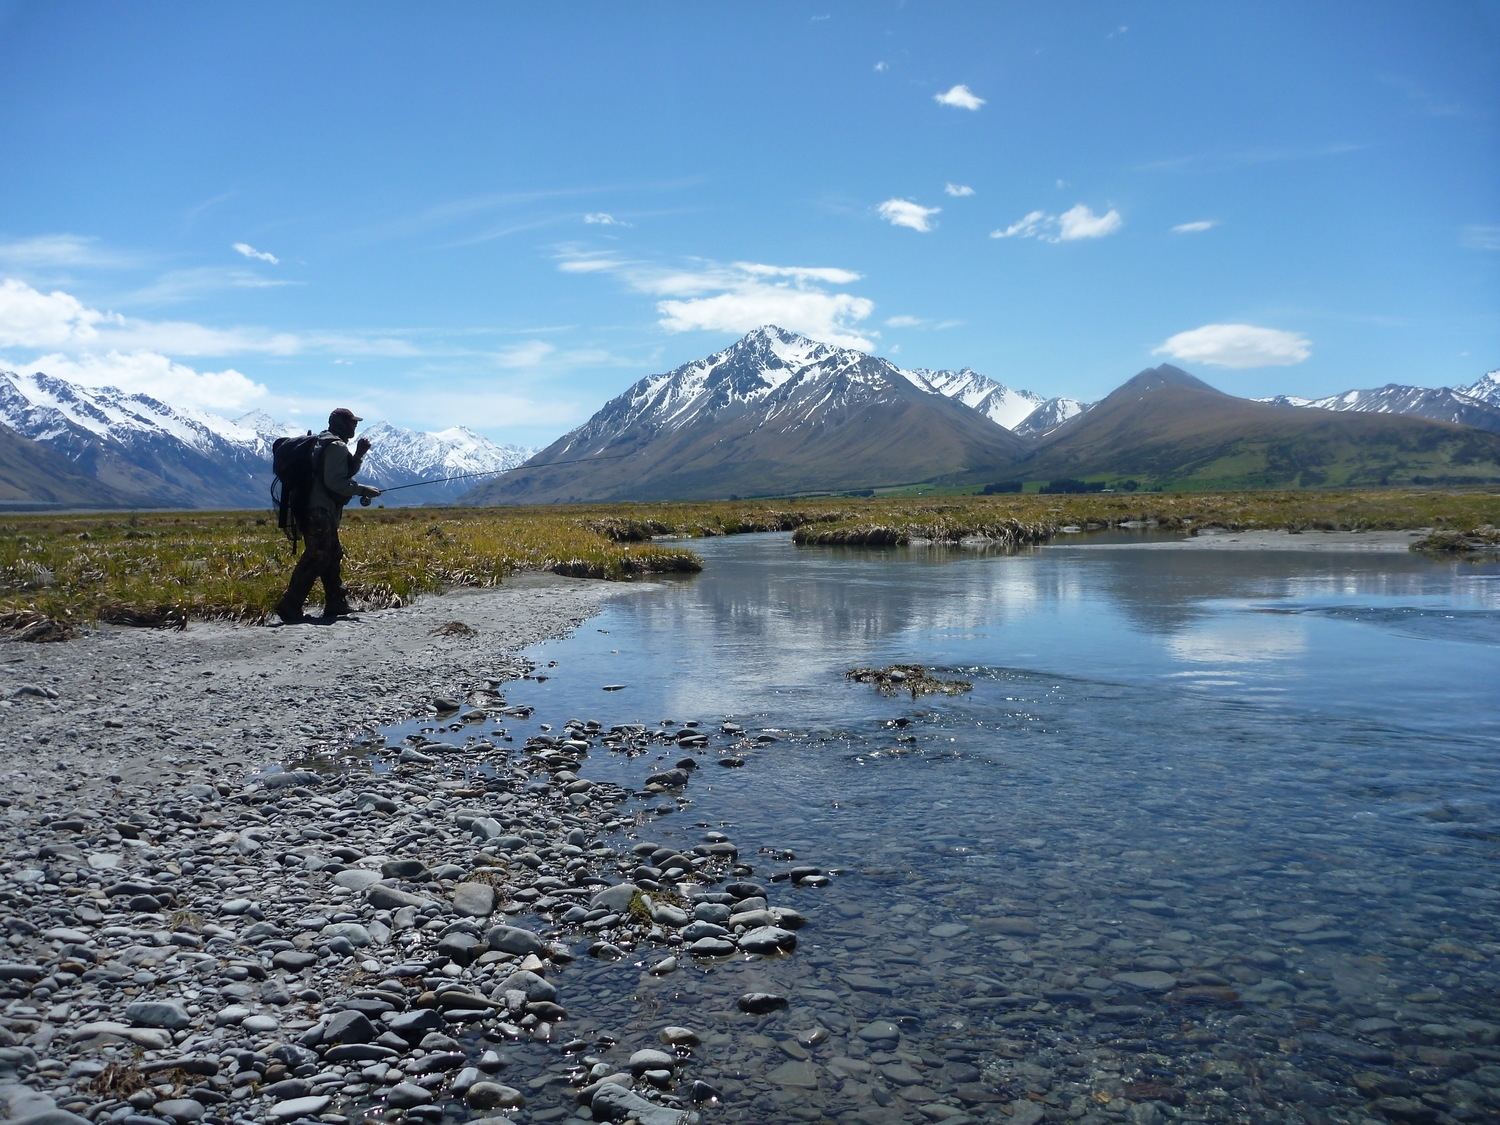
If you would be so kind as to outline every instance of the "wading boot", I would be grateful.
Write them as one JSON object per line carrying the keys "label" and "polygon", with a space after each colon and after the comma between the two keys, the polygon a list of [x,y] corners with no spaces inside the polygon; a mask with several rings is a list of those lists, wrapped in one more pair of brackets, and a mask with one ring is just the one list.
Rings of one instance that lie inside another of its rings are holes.
{"label": "wading boot", "polygon": [[322,613],[325,618],[332,618],[351,615],[354,611],[347,601],[341,600],[327,602]]}
{"label": "wading boot", "polygon": [[304,622],[306,618],[300,605],[294,605],[284,597],[277,605],[274,611],[284,624],[295,624]]}

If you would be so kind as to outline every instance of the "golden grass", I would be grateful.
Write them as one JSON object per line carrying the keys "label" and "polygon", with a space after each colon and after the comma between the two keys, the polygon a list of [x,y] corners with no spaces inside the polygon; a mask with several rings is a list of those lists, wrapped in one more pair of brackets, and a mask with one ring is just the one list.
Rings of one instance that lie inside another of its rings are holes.
{"label": "golden grass", "polygon": [[[1017,543],[1043,541],[1063,526],[1106,527],[1136,520],[1175,530],[1206,527],[1353,530],[1429,527],[1466,532],[1500,522],[1500,492],[1408,489],[1161,494],[1009,495],[932,498],[848,498],[461,509],[374,509],[347,512],[343,533],[346,579],[355,598],[370,606],[391,605],[452,587],[494,585],[518,570],[614,579],[701,569],[701,561],[684,544],[652,539],[666,535],[693,537],[795,529],[800,542],[901,543],[920,538],[949,542],[976,535]],[[292,549],[267,515],[255,512],[59,516],[12,516],[0,524],[0,629],[41,639],[62,637],[75,625],[102,620],[175,627],[190,619],[264,620],[279,597],[294,561]]]}

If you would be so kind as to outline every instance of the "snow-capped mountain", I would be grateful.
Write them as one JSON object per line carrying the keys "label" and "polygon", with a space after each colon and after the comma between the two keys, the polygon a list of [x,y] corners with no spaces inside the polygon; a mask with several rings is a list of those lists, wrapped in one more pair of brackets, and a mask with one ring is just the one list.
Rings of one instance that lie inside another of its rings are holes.
{"label": "snow-capped mountain", "polygon": [[21,374],[0,371],[0,424],[67,457],[81,472],[105,485],[161,506],[204,507],[245,507],[266,504],[266,460],[255,448],[256,433],[217,415],[169,405],[144,394],[128,394],[116,388],[86,388],[41,373]]}
{"label": "snow-capped mountain", "polygon": [[[192,508],[255,508],[269,506],[270,462],[273,440],[306,432],[304,427],[283,423],[258,410],[232,420],[209,412],[172,406],[144,394],[128,394],[116,388],[87,388],[40,373],[23,375],[0,371],[0,424],[66,457],[84,475],[151,505]],[[462,427],[431,434],[403,429],[381,422],[365,429],[373,444],[362,478],[382,487],[508,468],[524,461],[534,451],[496,444]],[[447,502],[474,484],[473,479],[398,491],[382,502],[401,505]]]}
{"label": "snow-capped mountain", "polygon": [[1083,403],[1069,397],[1055,397],[1045,401],[1012,429],[1018,436],[1039,438],[1047,436],[1065,422],[1091,408],[1094,403]]}
{"label": "snow-capped mountain", "polygon": [[418,481],[438,481],[455,476],[460,479],[418,487],[402,487],[382,501],[399,505],[445,503],[472,489],[484,475],[517,467],[536,453],[536,449],[500,445],[466,428],[458,426],[437,432],[412,431],[381,421],[364,428],[362,434],[372,442],[359,479],[383,488],[409,486]]}
{"label": "snow-capped mountain", "polygon": [[921,376],[905,373],[884,359],[811,340],[771,325],[755,330],[724,351],[637,382],[583,424],[537,455],[522,470],[480,487],[467,500],[482,503],[518,503],[597,499],[755,495],[857,488],[925,480],[938,475],[1006,463],[1026,447],[1017,438],[957,400],[941,394]]}
{"label": "snow-capped mountain", "polygon": [[1474,383],[1466,387],[1457,387],[1458,391],[1500,409],[1500,368],[1487,373]]}
{"label": "snow-capped mountain", "polygon": [[1347,412],[1378,413],[1412,415],[1500,432],[1500,380],[1492,373],[1472,385],[1483,394],[1488,390],[1495,395],[1495,405],[1478,395],[1469,394],[1467,389],[1417,387],[1392,383],[1379,388],[1352,391],[1316,399],[1282,396],[1259,400],[1279,405]]}
{"label": "snow-capped mountain", "polygon": [[945,370],[915,369],[902,372],[910,378],[968,406],[1005,428],[1014,431],[1019,424],[1047,401],[1043,396],[1028,390],[1015,390],[968,368],[957,371]]}

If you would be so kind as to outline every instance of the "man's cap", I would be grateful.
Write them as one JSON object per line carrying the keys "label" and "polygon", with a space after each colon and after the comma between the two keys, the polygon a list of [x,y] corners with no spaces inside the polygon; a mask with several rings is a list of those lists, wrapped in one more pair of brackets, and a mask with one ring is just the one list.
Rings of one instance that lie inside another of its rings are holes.
{"label": "man's cap", "polygon": [[330,413],[329,420],[330,426],[336,421],[342,420],[352,422],[356,424],[364,420],[361,417],[357,416],[350,410],[346,408],[337,408]]}

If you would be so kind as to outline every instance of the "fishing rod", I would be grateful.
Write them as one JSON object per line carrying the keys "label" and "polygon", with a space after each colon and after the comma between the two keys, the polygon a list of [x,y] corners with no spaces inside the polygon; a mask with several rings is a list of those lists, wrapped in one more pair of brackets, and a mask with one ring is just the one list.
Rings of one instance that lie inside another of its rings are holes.
{"label": "fishing rod", "polygon": [[629,457],[630,453],[614,455],[595,456],[551,462],[534,466],[520,465],[508,469],[473,472],[438,479],[407,483],[380,489],[382,494],[403,489],[443,483],[472,478],[499,475],[519,471],[526,468],[539,469],[578,463],[604,461]]}

